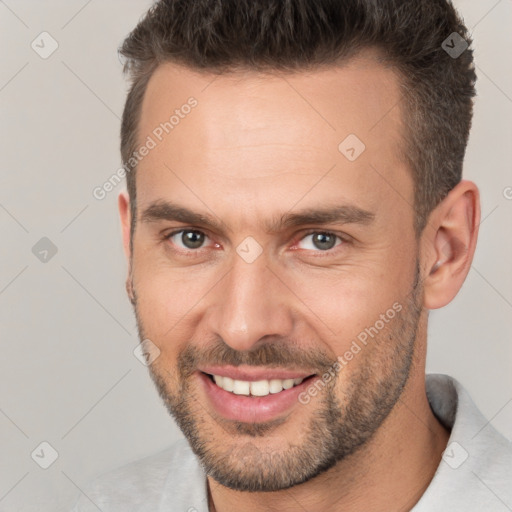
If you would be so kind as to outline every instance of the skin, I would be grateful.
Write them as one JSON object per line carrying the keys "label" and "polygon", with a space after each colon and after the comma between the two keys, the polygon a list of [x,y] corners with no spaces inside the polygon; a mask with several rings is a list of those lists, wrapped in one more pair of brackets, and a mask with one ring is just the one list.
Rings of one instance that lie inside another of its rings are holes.
{"label": "skin", "polygon": [[[126,255],[130,264],[126,287],[135,309],[141,339],[150,339],[161,351],[149,369],[160,394],[199,457],[207,464],[210,511],[293,511],[410,511],[429,485],[450,435],[431,412],[425,390],[425,366],[428,310],[445,306],[454,298],[466,278],[474,254],[480,217],[479,194],[475,183],[462,180],[434,210],[419,240],[414,234],[413,183],[410,172],[397,156],[402,137],[402,110],[397,75],[368,51],[342,66],[284,75],[243,71],[227,75],[202,74],[174,64],[162,64],[151,78],[144,98],[139,135],[140,142],[192,95],[199,103],[139,164],[137,174],[137,218],[131,251],[129,197],[122,192],[118,200]],[[308,404],[298,404],[276,421],[245,423],[224,420],[209,405],[195,377],[198,362],[235,363],[264,366],[265,354],[281,368],[322,370],[348,350],[358,334],[374,324],[396,302],[403,308]],[[375,214],[371,223],[310,224],[268,233],[264,222],[301,209],[323,207],[327,204],[350,204]],[[153,203],[162,199],[217,218],[220,230],[171,220],[145,221],[140,216]],[[352,133],[365,143],[366,150],[352,163],[338,151],[338,144]],[[206,234],[200,249],[185,247],[181,234],[166,240],[168,233],[187,228]],[[260,256],[250,264],[235,251],[249,235],[263,248]],[[311,231],[346,237],[327,251],[316,243]]]}

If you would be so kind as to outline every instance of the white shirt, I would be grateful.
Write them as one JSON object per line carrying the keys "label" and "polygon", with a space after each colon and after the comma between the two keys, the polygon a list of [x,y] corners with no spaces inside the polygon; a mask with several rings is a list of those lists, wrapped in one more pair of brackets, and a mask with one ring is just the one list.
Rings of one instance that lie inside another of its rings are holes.
{"label": "white shirt", "polygon": [[[512,512],[512,443],[495,430],[479,411],[469,395],[458,381],[446,375],[430,374],[426,376],[427,397],[434,414],[451,432],[446,450],[430,484],[411,512],[472,512]],[[206,475],[186,439],[181,439],[170,447],[159,453],[134,462],[96,478],[85,487],[72,512],[178,512],[208,512]]]}

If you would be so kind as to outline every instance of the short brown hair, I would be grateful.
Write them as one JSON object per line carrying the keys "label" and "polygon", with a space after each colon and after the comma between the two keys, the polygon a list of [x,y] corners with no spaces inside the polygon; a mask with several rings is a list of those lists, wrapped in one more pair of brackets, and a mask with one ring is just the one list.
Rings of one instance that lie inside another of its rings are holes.
{"label": "short brown hair", "polygon": [[121,156],[127,170],[127,185],[132,216],[132,236],[136,217],[136,166],[127,165],[136,148],[142,100],[149,80],[157,66],[164,62],[175,62],[196,70],[219,73],[241,69],[299,71],[319,66],[332,65],[356,55],[361,49],[376,48],[399,73],[405,108],[403,155],[412,172],[415,194],[415,228],[417,236],[422,232],[431,211],[461,179],[463,162],[472,119],[476,77],[472,50],[468,48],[457,56],[445,50],[447,40],[449,49],[457,44],[472,45],[467,30],[450,0],[160,0],[155,3],[125,40],[119,50],[125,58],[124,71],[132,79],[123,114],[121,132]]}

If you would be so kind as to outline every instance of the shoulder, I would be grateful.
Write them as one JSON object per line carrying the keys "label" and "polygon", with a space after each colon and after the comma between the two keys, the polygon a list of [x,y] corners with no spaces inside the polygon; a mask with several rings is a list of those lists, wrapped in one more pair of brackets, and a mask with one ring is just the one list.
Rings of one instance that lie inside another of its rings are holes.
{"label": "shoulder", "polygon": [[132,462],[96,477],[85,486],[72,512],[85,512],[101,510],[105,512],[145,511],[158,512],[163,501],[171,495],[178,501],[180,494],[186,495],[195,492],[205,484],[205,477],[198,462],[185,439],[180,439],[168,448],[157,453]]}
{"label": "shoulder", "polygon": [[429,374],[426,381],[427,395],[432,409],[440,421],[451,431],[448,443],[439,466],[430,485],[414,511],[435,510],[467,511],[480,510],[506,511],[512,509],[512,443],[494,428],[489,420],[484,417],[460,382],[446,375]]}

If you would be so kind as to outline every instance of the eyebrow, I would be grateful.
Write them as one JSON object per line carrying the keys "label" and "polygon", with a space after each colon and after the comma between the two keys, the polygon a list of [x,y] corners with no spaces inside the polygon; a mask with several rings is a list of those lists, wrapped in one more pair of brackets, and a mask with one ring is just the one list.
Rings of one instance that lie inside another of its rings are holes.
{"label": "eyebrow", "polygon": [[[278,232],[286,228],[297,227],[310,224],[328,224],[335,223],[368,225],[376,218],[374,213],[352,205],[337,205],[321,208],[309,208],[292,213],[288,212],[278,218],[269,220],[264,226],[268,234]],[[227,231],[232,232],[225,224],[214,216],[207,213],[199,213],[177,204],[162,200],[158,200],[150,204],[141,214],[141,222],[147,223],[163,221],[177,221],[185,224],[200,225],[214,230],[221,231],[227,227]]]}

